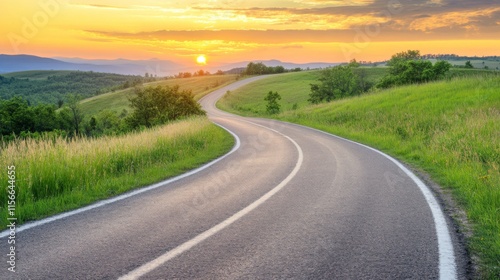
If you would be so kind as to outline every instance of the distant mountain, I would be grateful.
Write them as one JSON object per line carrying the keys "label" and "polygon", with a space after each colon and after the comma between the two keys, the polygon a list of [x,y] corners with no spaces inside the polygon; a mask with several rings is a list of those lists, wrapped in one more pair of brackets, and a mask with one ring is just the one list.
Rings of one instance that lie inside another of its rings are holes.
{"label": "distant mountain", "polygon": [[184,67],[171,61],[153,59],[140,61],[120,59],[118,60],[88,60],[76,58],[68,59],[61,58],[56,59],[27,55],[0,55],[0,73],[16,72],[34,70],[67,70],[90,71],[108,73],[113,73],[127,75],[139,75],[143,76],[147,73],[159,76],[167,76],[178,72],[177,69]]}
{"label": "distant mountain", "polygon": [[78,58],[47,58],[29,55],[0,55],[0,73],[17,72],[35,70],[61,70],[90,71],[108,73],[113,73],[127,75],[139,75],[143,76],[147,73],[161,77],[173,75],[182,72],[193,72],[201,69],[215,73],[217,70],[230,71],[231,69],[244,68],[251,62],[261,62],[268,66],[282,66],[287,69],[300,68],[305,69],[309,68],[314,69],[338,65],[340,63],[328,63],[320,62],[299,64],[299,63],[284,62],[277,60],[265,60],[243,61],[235,63],[223,64],[217,64],[202,66],[187,66],[168,60],[153,59],[147,60],[130,60],[126,59],[106,60],[93,60]]}
{"label": "distant mountain", "polygon": [[146,60],[139,60],[117,59],[113,60],[95,59],[95,60],[76,58],[54,58],[62,61],[70,63],[83,64],[89,64],[99,66],[113,66],[120,69],[121,72],[113,72],[115,73],[124,74],[122,72],[126,72],[129,74],[143,75],[147,73],[161,77],[176,74],[182,69],[186,68],[185,66],[169,60],[152,59]]}
{"label": "distant mountain", "polygon": [[73,67],[72,64],[48,58],[45,58],[27,55],[0,55],[0,73],[12,72],[16,72],[30,70],[78,70],[76,69],[70,69]]}

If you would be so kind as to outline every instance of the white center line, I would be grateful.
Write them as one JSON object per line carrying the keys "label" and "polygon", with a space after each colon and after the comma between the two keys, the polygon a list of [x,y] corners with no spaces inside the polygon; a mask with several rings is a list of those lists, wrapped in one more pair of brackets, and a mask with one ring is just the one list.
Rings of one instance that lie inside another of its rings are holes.
{"label": "white center line", "polygon": [[257,126],[263,127],[279,134],[286,138],[294,144],[298,152],[298,157],[296,165],[290,174],[279,184],[267,193],[254,202],[222,222],[209,229],[186,242],[167,252],[155,259],[139,267],[125,275],[119,278],[119,280],[130,280],[139,278],[159,267],[179,255],[187,251],[240,219],[265,202],[278,192],[292,180],[301,168],[303,161],[303,153],[301,147],[291,138],[273,129],[253,123],[251,123]]}

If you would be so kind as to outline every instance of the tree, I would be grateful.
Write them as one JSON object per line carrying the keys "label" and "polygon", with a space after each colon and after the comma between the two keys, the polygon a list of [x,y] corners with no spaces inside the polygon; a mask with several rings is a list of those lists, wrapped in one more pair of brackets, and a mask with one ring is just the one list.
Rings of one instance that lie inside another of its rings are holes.
{"label": "tree", "polygon": [[472,65],[470,59],[469,61],[466,61],[465,66],[465,68],[468,68],[471,69],[475,67]]}
{"label": "tree", "polygon": [[245,74],[250,75],[259,75],[266,74],[268,71],[268,67],[261,62],[257,63],[250,62],[247,66],[246,71],[245,69]]}
{"label": "tree", "polygon": [[0,129],[1,135],[9,135],[14,134],[18,135],[24,131],[29,132],[27,131],[34,132],[34,113],[28,105],[27,101],[20,97],[14,97],[4,101],[0,101]]}
{"label": "tree", "polygon": [[353,59],[349,62],[349,66],[353,67],[354,68],[360,67],[361,65],[360,63],[355,60],[357,59]]}
{"label": "tree", "polygon": [[351,66],[337,66],[323,70],[319,79],[320,84],[311,84],[311,90],[310,97],[308,101],[315,104],[325,101],[327,102],[348,96],[360,94],[362,91],[360,87],[359,76],[355,74]]}
{"label": "tree", "polygon": [[68,101],[67,103],[70,110],[72,114],[72,124],[76,135],[80,135],[80,124],[82,123],[84,116],[80,108],[79,102],[82,98],[78,95],[77,95],[72,94],[68,95]]}
{"label": "tree", "polygon": [[280,111],[280,105],[277,100],[281,100],[281,96],[277,93],[279,92],[274,92],[270,91],[267,95],[264,100],[268,102],[266,107],[268,115],[269,114],[278,114]]}
{"label": "tree", "polygon": [[51,131],[59,128],[56,115],[55,109],[55,105],[43,104],[38,105],[32,108],[34,115],[34,132],[40,132]]}
{"label": "tree", "polygon": [[199,104],[194,99],[191,91],[180,91],[179,86],[177,85],[172,87],[166,86],[161,86],[140,88],[136,88],[135,93],[137,97],[130,99],[131,107],[135,110],[131,115],[127,117],[127,122],[133,129],[142,126],[149,127],[161,124],[184,117],[192,115],[203,115],[204,113]]}
{"label": "tree", "polygon": [[389,68],[389,74],[382,78],[378,84],[378,87],[385,88],[392,87],[390,86],[427,82],[442,79],[449,70],[451,66],[449,62],[441,60],[437,62],[433,65],[430,61],[421,59],[419,51],[409,51],[400,53],[393,55],[391,59],[388,63]]}

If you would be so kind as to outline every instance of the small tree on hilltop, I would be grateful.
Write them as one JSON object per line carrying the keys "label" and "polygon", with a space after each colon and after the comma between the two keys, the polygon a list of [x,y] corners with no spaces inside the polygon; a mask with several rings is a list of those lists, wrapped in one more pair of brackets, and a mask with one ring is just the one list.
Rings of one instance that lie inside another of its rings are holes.
{"label": "small tree on hilltop", "polygon": [[264,100],[268,102],[267,105],[267,113],[270,114],[276,114],[280,113],[280,106],[278,102],[278,100],[281,100],[281,96],[277,93],[279,92],[274,92],[270,91],[267,95]]}

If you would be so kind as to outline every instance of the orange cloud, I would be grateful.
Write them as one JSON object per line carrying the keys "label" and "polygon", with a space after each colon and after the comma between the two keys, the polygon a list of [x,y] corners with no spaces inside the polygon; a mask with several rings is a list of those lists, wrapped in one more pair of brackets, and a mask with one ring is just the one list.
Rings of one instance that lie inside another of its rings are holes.
{"label": "orange cloud", "polygon": [[478,31],[481,26],[481,19],[485,19],[492,18],[496,13],[500,12],[500,8],[492,8],[488,9],[485,9],[470,11],[453,12],[443,13],[431,15],[413,20],[409,26],[409,30],[417,30],[426,32],[442,28],[446,28],[450,29],[455,27],[459,27],[468,30],[474,30]]}

